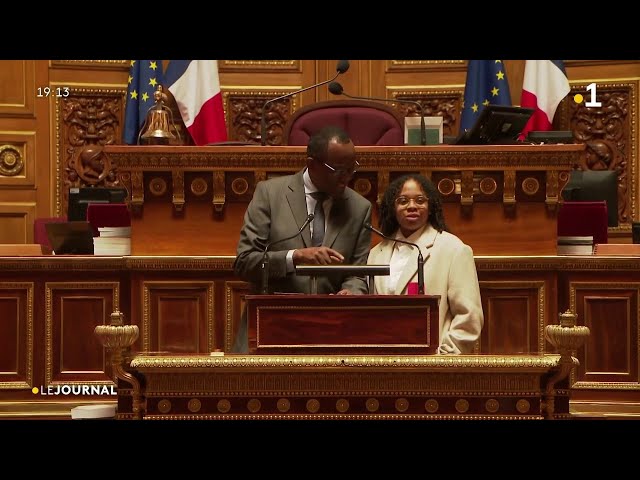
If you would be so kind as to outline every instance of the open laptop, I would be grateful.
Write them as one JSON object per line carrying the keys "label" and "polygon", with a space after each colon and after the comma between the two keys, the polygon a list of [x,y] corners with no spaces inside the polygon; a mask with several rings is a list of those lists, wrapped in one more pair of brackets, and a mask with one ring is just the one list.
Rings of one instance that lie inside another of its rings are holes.
{"label": "open laptop", "polygon": [[70,222],[46,223],[45,227],[50,243],[55,254],[60,255],[70,254],[75,255],[94,255],[93,236],[93,230],[89,222],[85,221],[72,221]]}

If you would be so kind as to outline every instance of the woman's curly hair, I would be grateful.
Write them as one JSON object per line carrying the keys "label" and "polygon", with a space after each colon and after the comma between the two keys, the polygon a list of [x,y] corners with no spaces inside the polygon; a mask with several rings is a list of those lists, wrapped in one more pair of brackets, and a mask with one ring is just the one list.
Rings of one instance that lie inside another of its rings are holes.
{"label": "woman's curly hair", "polygon": [[422,188],[429,200],[428,209],[428,217],[427,221],[439,232],[448,231],[443,212],[441,196],[431,181],[422,175],[418,174],[406,174],[394,180],[388,187],[384,194],[380,208],[380,214],[379,225],[380,229],[385,235],[390,236],[394,234],[400,226],[396,218],[395,201],[406,181],[413,180],[417,182]]}

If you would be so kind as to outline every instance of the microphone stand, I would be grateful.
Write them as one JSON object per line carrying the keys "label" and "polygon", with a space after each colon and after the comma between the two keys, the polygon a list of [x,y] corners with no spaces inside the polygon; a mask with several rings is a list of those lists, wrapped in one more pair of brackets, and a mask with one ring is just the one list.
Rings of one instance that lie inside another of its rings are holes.
{"label": "microphone stand", "polygon": [[418,246],[418,294],[425,294],[424,287],[424,258],[421,250]]}
{"label": "microphone stand", "polygon": [[338,76],[346,72],[349,67],[349,62],[345,60],[338,62],[336,75],[330,79],[296,91],[288,93],[273,99],[271,99],[264,103],[261,114],[261,145],[266,146],[266,118],[267,106],[277,101],[306,91],[334,81]]}
{"label": "microphone stand", "polygon": [[405,240],[397,239],[387,236],[377,229],[373,227],[370,223],[365,223],[364,228],[373,232],[385,239],[396,242],[406,244],[412,246],[417,249],[418,253],[418,294],[425,294],[424,273],[424,258],[422,252],[420,248],[417,244]]}
{"label": "microphone stand", "polygon": [[267,253],[269,246],[268,244],[263,254],[261,265],[262,273],[261,271],[262,276],[261,281],[261,293],[266,295],[268,292],[268,287],[269,265],[269,261]]}

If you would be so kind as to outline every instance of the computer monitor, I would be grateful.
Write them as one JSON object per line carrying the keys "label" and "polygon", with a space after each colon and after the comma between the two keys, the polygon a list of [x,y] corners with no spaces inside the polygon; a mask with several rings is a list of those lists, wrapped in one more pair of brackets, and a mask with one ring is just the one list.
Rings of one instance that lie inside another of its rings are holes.
{"label": "computer monitor", "polygon": [[125,203],[128,193],[125,187],[72,187],[69,191],[69,195],[67,217],[68,221],[86,221],[87,209],[89,203]]}
{"label": "computer monitor", "polygon": [[476,121],[471,129],[459,135],[456,144],[477,145],[500,144],[512,144],[518,142],[518,137],[534,112],[534,109],[522,107],[495,105],[490,104],[484,107]]}
{"label": "computer monitor", "polygon": [[606,201],[607,205],[608,219],[608,227],[618,227],[618,175],[616,171],[612,170],[575,170],[571,172],[569,181],[562,191],[562,196],[565,201]]}
{"label": "computer monitor", "polygon": [[72,221],[70,222],[46,223],[45,227],[49,240],[53,250],[56,255],[72,254],[81,255],[94,255],[93,230],[89,222],[83,221]]}

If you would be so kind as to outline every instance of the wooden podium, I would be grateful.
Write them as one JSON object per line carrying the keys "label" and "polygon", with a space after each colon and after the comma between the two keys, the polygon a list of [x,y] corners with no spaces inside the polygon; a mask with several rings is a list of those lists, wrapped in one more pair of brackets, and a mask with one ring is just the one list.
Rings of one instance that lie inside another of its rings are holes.
{"label": "wooden podium", "polygon": [[438,312],[439,296],[424,295],[335,295],[282,294],[278,295],[246,295],[249,330],[249,352],[255,354],[432,354],[437,352],[439,340],[439,325]]}

